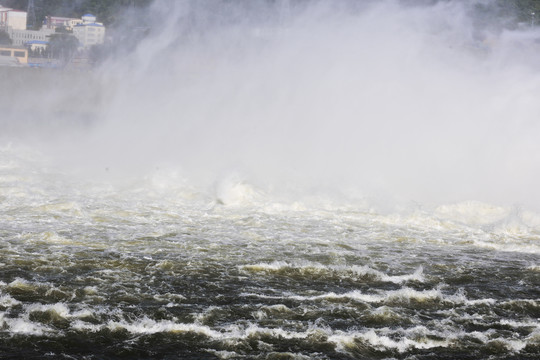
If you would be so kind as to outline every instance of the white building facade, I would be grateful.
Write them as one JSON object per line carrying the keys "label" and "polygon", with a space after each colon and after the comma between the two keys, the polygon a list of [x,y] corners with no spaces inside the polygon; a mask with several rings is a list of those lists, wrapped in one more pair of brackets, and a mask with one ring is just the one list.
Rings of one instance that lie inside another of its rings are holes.
{"label": "white building facade", "polygon": [[0,6],[0,28],[4,30],[10,28],[18,30],[25,30],[27,25],[27,13],[23,11],[7,8]]}
{"label": "white building facade", "polygon": [[40,41],[47,42],[50,40],[50,36],[55,33],[55,30],[53,29],[42,28],[41,30],[23,30],[8,28],[8,33],[13,42],[13,45],[18,46],[24,46],[29,42],[36,41]]}
{"label": "white building facade", "polygon": [[105,26],[101,23],[96,22],[96,17],[91,14],[87,14],[82,17],[82,22],[73,25],[73,34],[79,41],[81,46],[85,48],[95,45],[104,43],[105,38],[105,34],[106,30]]}

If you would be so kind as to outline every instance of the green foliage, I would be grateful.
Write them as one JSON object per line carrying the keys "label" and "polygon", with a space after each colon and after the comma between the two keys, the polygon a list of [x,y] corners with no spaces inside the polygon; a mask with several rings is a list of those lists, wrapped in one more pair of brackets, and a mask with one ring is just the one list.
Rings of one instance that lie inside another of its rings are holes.
{"label": "green foliage", "polygon": [[56,33],[51,35],[47,51],[50,53],[53,58],[64,60],[66,61],[71,59],[77,50],[79,43],[76,37],[72,35],[65,33]]}
{"label": "green foliage", "polygon": [[540,0],[515,0],[513,1],[506,1],[509,5],[513,6],[513,10],[514,10],[516,14],[518,19],[523,22],[534,22],[538,25],[538,20],[535,19],[540,19]]}
{"label": "green foliage", "polygon": [[66,29],[68,28],[63,27],[56,27],[55,32],[58,33],[72,34],[74,32],[71,30]]}
{"label": "green foliage", "polygon": [[10,45],[12,44],[12,40],[9,35],[5,31],[1,30],[0,31],[0,45]]}

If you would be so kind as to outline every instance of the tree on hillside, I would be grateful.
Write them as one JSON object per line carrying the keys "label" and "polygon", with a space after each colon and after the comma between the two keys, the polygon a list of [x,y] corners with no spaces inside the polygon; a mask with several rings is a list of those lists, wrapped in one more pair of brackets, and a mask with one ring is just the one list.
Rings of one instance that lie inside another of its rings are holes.
{"label": "tree on hillside", "polygon": [[531,25],[538,24],[538,20],[537,20],[540,15],[540,0],[515,0],[513,4],[518,17],[520,21],[527,23],[531,22]]}
{"label": "tree on hillside", "polygon": [[2,30],[0,30],[0,45],[10,45],[12,44],[12,40],[9,35],[9,34]]}
{"label": "tree on hillside", "polygon": [[67,62],[71,59],[77,50],[79,43],[78,39],[74,36],[66,33],[54,33],[50,38],[47,50],[53,58],[59,59]]}
{"label": "tree on hillside", "polygon": [[115,24],[123,11],[132,6],[135,7],[143,7],[148,5],[155,0],[111,0],[107,1],[101,0],[85,0],[80,3],[78,8],[80,13],[87,13],[89,12],[97,16],[98,20],[102,22],[107,26]]}

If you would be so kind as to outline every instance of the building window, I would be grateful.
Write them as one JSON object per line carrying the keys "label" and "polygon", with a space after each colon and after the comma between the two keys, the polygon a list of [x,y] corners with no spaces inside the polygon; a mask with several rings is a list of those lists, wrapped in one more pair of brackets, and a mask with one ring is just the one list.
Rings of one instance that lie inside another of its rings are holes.
{"label": "building window", "polygon": [[14,54],[15,57],[25,57],[25,52],[23,51],[15,51]]}
{"label": "building window", "polygon": [[0,50],[0,56],[11,56],[11,51],[9,50]]}

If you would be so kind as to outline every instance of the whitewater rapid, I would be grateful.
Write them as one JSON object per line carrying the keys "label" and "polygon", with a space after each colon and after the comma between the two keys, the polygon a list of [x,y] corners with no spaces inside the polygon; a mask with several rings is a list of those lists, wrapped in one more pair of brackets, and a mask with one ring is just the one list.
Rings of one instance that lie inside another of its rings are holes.
{"label": "whitewater rapid", "polygon": [[199,188],[176,174],[160,170],[143,177],[120,181],[87,179],[55,169],[41,155],[19,148],[3,147],[0,168],[0,261],[2,268],[0,283],[0,335],[4,357],[33,356],[98,358],[149,357],[247,359],[279,357],[301,359],[396,358],[485,358],[537,358],[540,347],[540,301],[538,288],[540,277],[539,215],[523,210],[476,202],[450,204],[431,209],[407,209],[386,213],[377,211],[366,203],[340,203],[323,198],[290,199],[276,198],[250,184],[225,180],[226,185]]}

